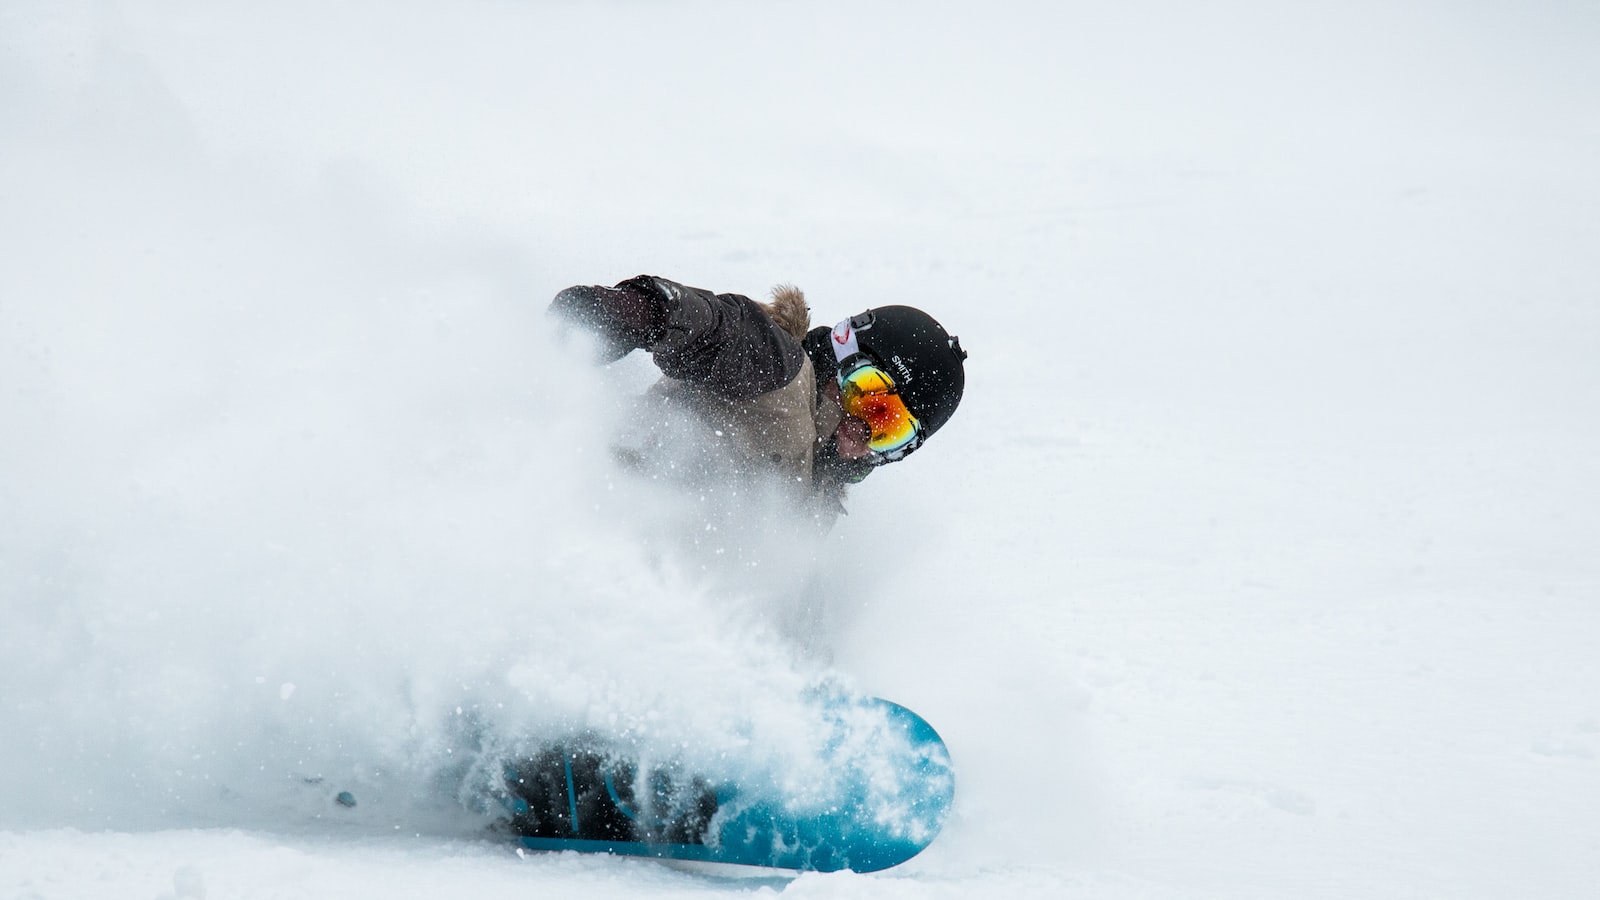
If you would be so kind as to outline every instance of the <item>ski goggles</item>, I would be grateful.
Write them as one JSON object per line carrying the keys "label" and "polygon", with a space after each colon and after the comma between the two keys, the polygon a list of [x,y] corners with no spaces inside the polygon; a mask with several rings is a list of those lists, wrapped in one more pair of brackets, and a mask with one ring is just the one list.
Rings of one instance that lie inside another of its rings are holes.
{"label": "ski goggles", "polygon": [[871,430],[867,448],[887,462],[898,460],[917,446],[921,436],[920,424],[899,395],[893,379],[888,373],[862,355],[856,365],[838,377],[844,414],[865,421]]}
{"label": "ski goggles", "polygon": [[871,329],[872,317],[870,312],[841,322],[833,329],[832,344],[839,367],[838,381],[843,412],[866,423],[870,430],[867,447],[875,464],[897,461],[917,448],[922,438],[921,424],[911,412],[900,395],[893,376],[859,348],[855,332]]}

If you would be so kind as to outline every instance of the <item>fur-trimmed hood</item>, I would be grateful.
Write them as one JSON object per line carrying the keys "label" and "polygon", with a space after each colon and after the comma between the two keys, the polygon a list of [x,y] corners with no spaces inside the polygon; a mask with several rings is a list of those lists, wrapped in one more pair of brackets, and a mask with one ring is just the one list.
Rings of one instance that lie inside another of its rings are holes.
{"label": "fur-trimmed hood", "polygon": [[798,287],[788,284],[779,284],[772,289],[772,301],[760,305],[776,324],[797,341],[803,341],[810,328],[810,310],[803,293]]}

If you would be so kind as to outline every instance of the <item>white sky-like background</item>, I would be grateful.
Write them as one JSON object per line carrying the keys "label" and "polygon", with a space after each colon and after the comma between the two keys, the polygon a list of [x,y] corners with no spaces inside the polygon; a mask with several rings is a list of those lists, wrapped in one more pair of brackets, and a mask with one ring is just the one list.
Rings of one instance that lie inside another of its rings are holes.
{"label": "white sky-like background", "polygon": [[[14,1],[0,16],[0,897],[707,897],[1589,897],[1600,878],[1600,166],[1600,12],[1590,3],[875,3],[78,4]],[[542,307],[557,289],[643,273],[757,297],[782,280],[803,287],[821,324],[878,303],[915,303],[942,319],[972,353],[964,407],[923,453],[865,483],[817,555],[772,552],[773,581],[827,584],[825,622],[797,640],[786,593],[651,565],[650,525],[673,522],[670,509],[619,501],[599,461],[618,393],[649,380],[643,359],[597,377],[551,346]],[[924,855],[882,876],[737,875],[570,855],[518,859],[419,799],[454,749],[454,708],[477,703],[504,729],[578,717],[660,718],[665,739],[712,742],[733,715],[780,717],[796,685],[823,673],[917,709],[949,742],[961,781],[955,818]],[[364,784],[359,815],[335,817],[310,772]]]}

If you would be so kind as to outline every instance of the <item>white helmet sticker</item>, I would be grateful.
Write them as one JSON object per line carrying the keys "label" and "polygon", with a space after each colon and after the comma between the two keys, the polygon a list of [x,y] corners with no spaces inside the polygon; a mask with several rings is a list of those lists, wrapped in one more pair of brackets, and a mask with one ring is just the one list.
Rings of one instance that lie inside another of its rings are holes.
{"label": "white helmet sticker", "polygon": [[836,360],[841,363],[861,352],[857,341],[855,328],[851,319],[845,319],[837,324],[832,331],[831,341]]}

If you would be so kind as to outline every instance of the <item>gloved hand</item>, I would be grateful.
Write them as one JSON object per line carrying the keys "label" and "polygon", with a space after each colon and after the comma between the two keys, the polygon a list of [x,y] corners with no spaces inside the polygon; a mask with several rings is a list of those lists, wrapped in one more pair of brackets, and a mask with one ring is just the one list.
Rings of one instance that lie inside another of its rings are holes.
{"label": "gloved hand", "polygon": [[618,360],[634,349],[647,348],[659,338],[665,326],[667,311],[663,300],[646,278],[640,277],[623,282],[614,288],[582,285],[570,287],[557,294],[550,304],[549,312],[566,325],[581,327],[594,333],[599,340],[598,362],[609,363]]}

